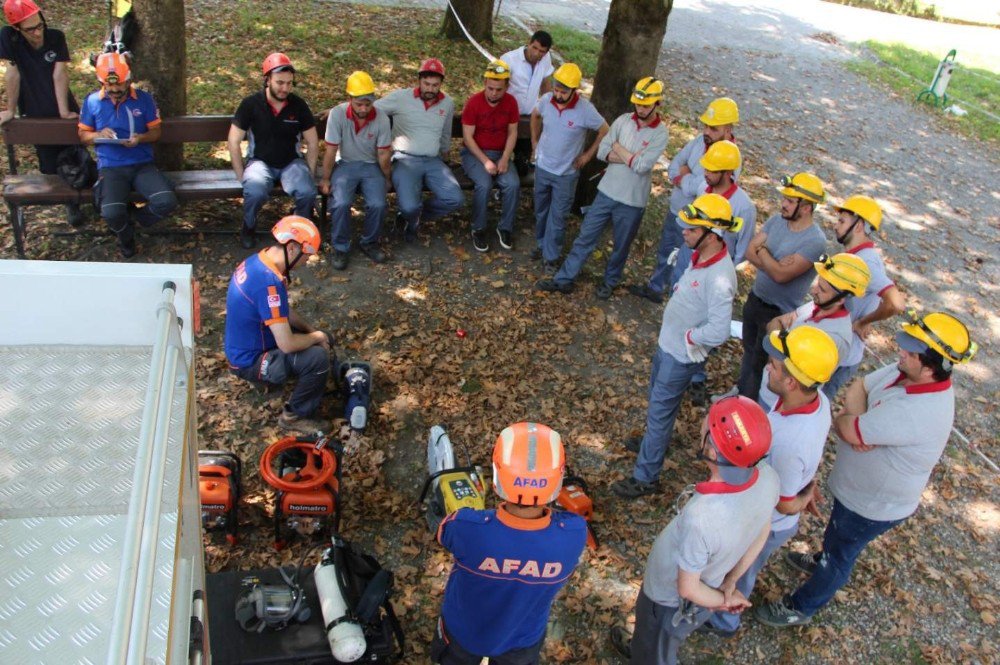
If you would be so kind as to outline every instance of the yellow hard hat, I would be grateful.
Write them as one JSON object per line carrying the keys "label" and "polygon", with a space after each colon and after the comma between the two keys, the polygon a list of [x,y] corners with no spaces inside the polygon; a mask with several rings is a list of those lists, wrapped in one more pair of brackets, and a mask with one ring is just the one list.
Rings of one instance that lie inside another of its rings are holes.
{"label": "yellow hard hat", "polygon": [[641,105],[651,105],[663,99],[664,85],[662,81],[651,76],[640,79],[637,83],[632,92],[630,99],[630,103]]}
{"label": "yellow hard hat", "polygon": [[739,113],[737,104],[733,99],[726,97],[722,97],[714,100],[709,104],[704,113],[700,116],[700,120],[705,124],[711,126],[718,126],[738,123],[739,119]]}
{"label": "yellow hard hat", "polygon": [[917,340],[940,354],[946,361],[945,369],[950,369],[950,365],[968,363],[978,350],[978,345],[972,341],[967,327],[957,318],[949,314],[941,312],[933,312],[921,317],[911,308],[906,314],[910,321],[902,325],[902,331],[896,335],[896,341],[904,350],[919,353],[925,350],[914,346],[907,337]]}
{"label": "yellow hard hat", "polygon": [[488,79],[503,80],[509,80],[511,73],[509,65],[505,62],[501,60],[493,60],[487,67],[483,76]]}
{"label": "yellow hard hat", "polygon": [[804,386],[812,388],[828,382],[839,364],[839,356],[835,342],[829,334],[819,328],[809,325],[802,325],[788,330],[783,329],[771,332],[764,342],[764,347],[768,354],[781,360],[786,370]]}
{"label": "yellow hard hat", "polygon": [[858,297],[863,296],[869,284],[871,277],[870,271],[864,260],[856,255],[844,252],[830,257],[822,255],[819,261],[813,264],[819,276],[828,282],[839,291],[846,291]]}
{"label": "yellow hard hat", "polygon": [[734,142],[727,140],[721,140],[713,143],[702,157],[699,162],[706,171],[716,172],[721,171],[734,171],[740,168],[741,164],[741,153],[739,148]]}
{"label": "yellow hard hat", "polygon": [[776,188],[784,197],[802,199],[817,204],[825,202],[825,194],[822,182],[813,174],[805,172],[800,172],[790,176],[783,176],[780,181],[781,185]]}
{"label": "yellow hard hat", "polygon": [[743,227],[743,218],[733,217],[731,205],[726,198],[718,194],[708,193],[700,196],[691,204],[681,209],[677,214],[680,226],[702,227],[717,231],[737,232]]}
{"label": "yellow hard hat", "polygon": [[566,62],[559,67],[553,74],[553,79],[564,86],[571,89],[576,89],[580,87],[582,76],[582,72],[578,66],[574,63]]}
{"label": "yellow hard hat", "polygon": [[882,210],[876,201],[870,197],[862,195],[853,195],[834,207],[838,211],[845,210],[853,213],[862,219],[877,231],[879,229],[882,219]]}
{"label": "yellow hard hat", "polygon": [[375,86],[373,81],[369,74],[363,71],[355,71],[347,78],[346,94],[351,97],[359,97],[371,95],[375,94]]}

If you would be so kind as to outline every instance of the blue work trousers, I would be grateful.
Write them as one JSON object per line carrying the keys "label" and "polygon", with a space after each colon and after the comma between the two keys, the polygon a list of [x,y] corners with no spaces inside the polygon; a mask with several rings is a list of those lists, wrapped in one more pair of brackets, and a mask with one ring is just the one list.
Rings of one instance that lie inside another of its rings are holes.
{"label": "blue work trousers", "polygon": [[557,283],[573,282],[596,247],[607,224],[611,221],[613,236],[613,249],[606,266],[604,280],[606,285],[613,288],[620,283],[630,248],[641,222],[644,209],[618,202],[599,191],[593,203],[588,210],[582,222],[580,232],[564,262],[554,278]]}
{"label": "blue work trousers", "polygon": [[671,278],[675,274],[679,277],[683,271],[668,265],[667,260],[669,256],[675,248],[683,247],[684,245],[681,229],[678,225],[676,215],[668,211],[664,220],[659,247],[657,253],[657,261],[648,283],[649,288],[659,294],[663,294],[668,284],[676,283]]}
{"label": "blue work trousers", "polygon": [[[749,598],[754,587],[757,577],[766,564],[771,555],[795,535],[798,530],[798,525],[781,531],[771,531],[761,551],[755,560],[737,582],[736,587],[745,597]],[[727,631],[736,631],[740,626],[740,614],[719,611],[713,614],[709,622],[713,627]]]}
{"label": "blue work trousers", "polygon": [[261,160],[251,160],[245,167],[242,181],[244,202],[244,213],[243,226],[248,229],[255,229],[257,215],[270,196],[275,181],[279,181],[284,191],[294,198],[294,214],[307,218],[312,218],[317,191],[312,173],[304,159],[299,158],[294,160],[281,169],[271,167]]}
{"label": "blue work trousers", "polygon": [[822,551],[813,575],[791,596],[791,607],[810,617],[826,604],[848,581],[858,556],[867,544],[883,533],[903,522],[907,518],[885,521],[870,520],[850,510],[835,499],[829,522],[825,530]]}
{"label": "blue work trousers", "polygon": [[336,250],[348,253],[351,242],[351,207],[358,191],[362,193],[365,203],[365,220],[360,242],[361,246],[378,243],[387,207],[386,196],[386,179],[378,164],[366,162],[342,162],[336,166],[331,179],[331,194],[329,202],[332,216],[331,243]]}
{"label": "blue work trousers", "polygon": [[[513,159],[509,160],[507,173],[493,175],[489,174],[480,160],[467,149],[462,149],[461,156],[463,169],[474,185],[472,208],[472,231],[483,231],[487,225],[486,219],[489,196],[494,184],[499,188],[502,202],[501,215],[498,229],[510,232],[513,231],[520,194],[520,180]],[[483,153],[494,163],[498,163],[503,151],[487,150]]]}
{"label": "blue work trousers", "polygon": [[680,362],[657,345],[650,379],[646,427],[633,473],[635,479],[644,483],[651,483],[658,479],[666,453],[672,437],[672,432],[681,401],[684,393],[701,364]]}
{"label": "blue work trousers", "polygon": [[535,233],[537,247],[541,250],[543,259],[547,263],[558,261],[562,252],[564,240],[566,219],[572,207],[579,172],[574,170],[561,176],[556,175],[536,166],[534,186]]}
{"label": "blue work trousers", "polygon": [[[421,220],[428,221],[450,213],[462,206],[465,200],[459,184],[448,165],[439,157],[414,156],[397,153],[392,172],[392,182],[397,195],[397,203],[400,211],[406,221],[408,230],[415,231]],[[432,195],[430,199],[422,203],[422,193],[425,185]]]}

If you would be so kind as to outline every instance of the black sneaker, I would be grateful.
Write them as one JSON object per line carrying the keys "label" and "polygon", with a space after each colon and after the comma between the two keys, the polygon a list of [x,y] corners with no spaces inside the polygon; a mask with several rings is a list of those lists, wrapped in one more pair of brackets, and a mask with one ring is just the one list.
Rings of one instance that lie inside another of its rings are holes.
{"label": "black sneaker", "polygon": [[610,636],[610,641],[615,650],[621,655],[628,659],[631,659],[631,635],[622,626],[616,626],[611,629]]}
{"label": "black sneaker", "polygon": [[418,225],[414,224],[412,227],[408,225],[405,227],[404,234],[404,239],[406,243],[411,244],[415,243],[418,238],[417,233]]}
{"label": "black sneaker", "polygon": [[814,573],[817,565],[816,555],[809,553],[804,553],[789,551],[785,553],[785,561],[787,565],[799,571],[810,575]]}
{"label": "black sneaker", "polygon": [[643,496],[655,494],[660,492],[660,487],[657,482],[649,483],[642,482],[630,476],[611,485],[611,490],[619,497],[629,500],[639,498]]}
{"label": "black sneaker", "polygon": [[701,381],[691,383],[689,387],[689,394],[692,405],[700,407],[705,407],[708,399],[706,382]]}
{"label": "black sneaker", "polygon": [[480,252],[487,252],[489,249],[489,244],[487,238],[487,234],[485,230],[473,230],[472,232],[473,244],[475,249]]}
{"label": "black sneaker", "polygon": [[335,249],[330,256],[330,265],[336,270],[345,270],[348,263],[348,253]]}
{"label": "black sneaker", "polygon": [[240,232],[240,242],[242,247],[247,250],[255,248],[256,243],[256,234],[254,229],[250,229],[242,225]]}
{"label": "black sneaker", "polygon": [[374,244],[362,244],[360,247],[361,251],[374,263],[379,264],[386,262],[388,258],[388,256],[378,245],[373,243]]}
{"label": "black sneaker", "polygon": [[123,259],[130,259],[136,254],[137,250],[133,226],[129,225],[116,234],[117,242],[120,254]]}
{"label": "black sneaker", "polygon": [[536,290],[548,292],[559,292],[565,294],[570,294],[573,290],[573,282],[558,282],[553,279],[546,279],[542,279],[535,283],[534,287]]}
{"label": "black sneaker", "polygon": [[602,300],[608,300],[611,296],[613,292],[613,288],[605,283],[598,286],[595,292],[596,297]]}
{"label": "black sneaker", "polygon": [[544,273],[547,277],[553,277],[557,274],[559,267],[559,263],[556,261],[549,262],[545,262],[543,267]]}
{"label": "black sneaker", "polygon": [[541,260],[543,257],[542,249],[536,246],[532,251],[530,255],[530,260]]}
{"label": "black sneaker", "polygon": [[512,236],[511,232],[501,229],[497,229],[497,233],[501,247],[507,250],[513,249],[513,243]]}
{"label": "black sneaker", "polygon": [[654,303],[659,304],[663,304],[663,295],[653,290],[644,284],[645,285],[630,285],[627,290],[633,295],[649,300]]}

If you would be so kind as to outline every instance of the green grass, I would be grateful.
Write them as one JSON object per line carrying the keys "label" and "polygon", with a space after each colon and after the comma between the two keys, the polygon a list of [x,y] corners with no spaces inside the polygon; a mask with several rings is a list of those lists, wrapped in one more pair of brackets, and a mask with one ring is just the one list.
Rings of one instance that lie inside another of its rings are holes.
{"label": "green grass", "polygon": [[826,1],[853,7],[858,7],[890,13],[940,21],[935,4],[931,2],[924,2],[920,0],[828,0]]}
{"label": "green grass", "polygon": [[575,63],[581,68],[584,78],[592,82],[597,69],[598,54],[601,48],[601,39],[588,33],[558,24],[554,24],[546,27],[547,31],[552,35],[555,49],[566,61]]}
{"label": "green grass", "polygon": [[[864,45],[878,60],[859,59],[848,64],[849,68],[879,84],[888,87],[917,104],[916,96],[929,85],[940,59],[945,54],[935,54],[915,50],[900,44],[867,41]],[[954,102],[969,112],[967,116],[961,117],[941,114],[942,119],[960,132],[975,139],[1000,143],[1000,122],[977,111],[974,107],[982,108],[995,115],[1000,107],[1000,73],[984,69],[963,67],[960,58],[948,86],[948,97],[963,100]],[[913,77],[916,81],[899,74],[897,69]],[[934,109],[928,102],[926,108]]]}

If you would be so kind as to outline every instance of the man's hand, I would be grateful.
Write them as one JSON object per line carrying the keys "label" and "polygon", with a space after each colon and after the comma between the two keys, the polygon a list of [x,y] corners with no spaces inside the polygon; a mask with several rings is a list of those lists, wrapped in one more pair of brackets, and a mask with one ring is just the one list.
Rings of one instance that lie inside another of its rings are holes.
{"label": "man's hand", "polygon": [[60,114],[62,119],[75,119],[79,117],[78,113],[70,111]]}
{"label": "man's hand", "polygon": [[129,148],[134,148],[140,143],[139,138],[140,135],[131,135],[122,145]]}
{"label": "man's hand", "polygon": [[312,339],[316,340],[315,345],[322,347],[325,351],[330,351],[330,344],[329,337],[326,332],[319,330],[314,330],[308,334]]}
{"label": "man's hand", "polygon": [[113,139],[117,139],[116,133],[110,127],[106,127],[98,132],[96,133],[97,137],[104,138]]}
{"label": "man's hand", "polygon": [[871,323],[862,323],[860,320],[855,322],[852,327],[854,331],[860,339],[865,340],[870,333],[872,328]]}
{"label": "man's hand", "polygon": [[491,160],[487,159],[483,164],[486,171],[491,175],[497,175],[498,171],[497,165]]}
{"label": "man's hand", "polygon": [[6,110],[0,111],[0,126],[12,120],[15,116],[14,110],[10,109]]}
{"label": "man's hand", "polygon": [[723,593],[726,597],[725,604],[721,609],[731,613],[739,614],[753,605],[739,590],[734,589],[729,593]]}
{"label": "man's hand", "polygon": [[677,177],[682,178],[687,175],[691,174],[692,172],[688,165],[685,164],[680,167]]}
{"label": "man's hand", "polygon": [[857,452],[862,453],[869,452],[875,449],[875,447],[860,442],[858,443],[854,443],[848,444]]}
{"label": "man's hand", "polygon": [[807,512],[817,516],[822,516],[817,505],[822,504],[824,500],[820,490],[819,485],[814,479],[811,483],[812,487],[810,500],[808,502],[804,507],[803,512]]}
{"label": "man's hand", "polygon": [[793,324],[797,318],[797,312],[794,310],[778,317],[777,316],[780,328],[786,330],[790,329]]}
{"label": "man's hand", "polygon": [[497,172],[499,174],[506,174],[509,168],[509,157],[502,156],[496,166]]}
{"label": "man's hand", "polygon": [[578,171],[582,169],[589,163],[590,159],[586,152],[582,153],[575,158],[573,162],[573,168]]}

